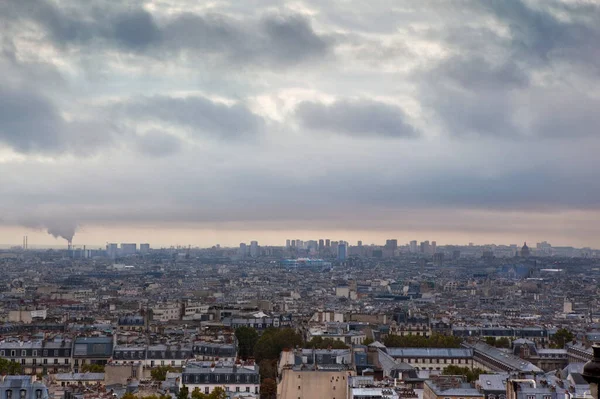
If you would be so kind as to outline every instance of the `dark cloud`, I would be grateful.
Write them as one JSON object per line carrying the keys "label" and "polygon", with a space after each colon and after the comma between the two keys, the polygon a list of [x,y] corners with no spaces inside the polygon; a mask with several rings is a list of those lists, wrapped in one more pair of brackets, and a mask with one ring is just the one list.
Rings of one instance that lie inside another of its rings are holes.
{"label": "dark cloud", "polygon": [[61,150],[64,145],[62,134],[67,125],[60,115],[58,110],[50,100],[36,93],[19,89],[14,89],[4,86],[0,86],[0,142],[20,152],[55,151]]}
{"label": "dark cloud", "polygon": [[57,7],[49,2],[24,0],[22,4],[15,1],[0,7],[9,20],[31,19],[44,28],[52,42],[61,47],[98,45],[113,46],[119,49],[143,54],[153,57],[169,57],[181,55],[203,59],[210,58],[247,65],[286,66],[319,59],[329,54],[332,43],[331,39],[317,34],[304,16],[292,14],[276,14],[268,13],[259,18],[235,19],[226,15],[183,13],[158,21],[148,12],[135,6],[118,8],[114,6],[97,7],[92,3],[75,7]]}
{"label": "dark cloud", "polygon": [[79,119],[75,118],[67,120],[62,116],[63,110],[55,104],[54,100],[30,88],[22,86],[12,87],[0,84],[0,144],[11,148],[17,152],[26,153],[34,153],[57,154],[69,152],[83,154],[93,153],[99,148],[110,144],[118,130],[114,125],[101,119],[99,115],[92,119]]}
{"label": "dark cloud", "polygon": [[493,14],[508,26],[512,35],[512,47],[515,52],[515,56],[531,60],[534,56],[536,61],[547,63],[555,59],[563,59],[569,62],[592,64],[600,73],[600,52],[597,48],[597,44],[600,39],[600,4],[584,3],[569,3],[553,0],[544,1],[536,8],[529,5],[523,0],[507,0],[505,1],[483,1],[479,3],[481,8]]}
{"label": "dark cloud", "polygon": [[245,105],[239,103],[228,105],[212,101],[206,98],[197,96],[182,98],[178,98],[163,96],[136,99],[120,104],[114,108],[121,118],[128,118],[160,121],[189,128],[192,132],[203,135],[210,135],[221,138],[233,137],[259,133],[264,125],[264,120],[250,111]]}
{"label": "dark cloud", "polygon": [[417,136],[416,129],[406,122],[406,116],[401,108],[393,105],[367,100],[360,100],[356,101],[338,101],[331,104],[327,104],[312,102],[301,102],[296,109],[295,114],[303,127],[313,130],[329,131],[335,133],[364,138],[373,137],[412,137]]}

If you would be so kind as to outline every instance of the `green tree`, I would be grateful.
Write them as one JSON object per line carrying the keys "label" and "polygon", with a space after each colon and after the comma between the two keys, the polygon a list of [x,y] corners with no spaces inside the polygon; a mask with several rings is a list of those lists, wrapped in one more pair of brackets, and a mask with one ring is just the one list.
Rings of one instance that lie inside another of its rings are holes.
{"label": "green tree", "polygon": [[496,338],[492,337],[486,337],[485,340],[486,344],[490,345],[491,346],[496,346]]}
{"label": "green tree", "polygon": [[277,378],[277,359],[264,359],[259,362],[259,366],[261,381],[268,378],[273,379]]}
{"label": "green tree", "polygon": [[17,375],[18,375],[22,374],[22,370],[20,364],[14,361],[10,361],[6,359],[0,358],[0,374]]}
{"label": "green tree", "polygon": [[245,360],[250,357],[254,355],[254,348],[259,338],[257,331],[254,328],[242,326],[244,327],[238,327],[235,331],[235,335],[238,342],[238,351],[239,357]]}
{"label": "green tree", "polygon": [[342,342],[331,338],[324,338],[319,336],[315,336],[303,346],[313,349],[326,349],[330,348],[335,349],[347,349],[348,346]]}
{"label": "green tree", "polygon": [[133,393],[129,392],[128,392],[124,394],[121,399],[138,399]]}
{"label": "green tree", "polygon": [[175,369],[170,366],[160,366],[153,368],[151,371],[151,378],[155,381],[165,381],[167,373],[170,372],[174,371]]}
{"label": "green tree", "polygon": [[574,337],[573,333],[565,328],[560,328],[551,338],[551,346],[555,348],[564,348],[566,343],[572,341]]}
{"label": "green tree", "polygon": [[303,341],[302,336],[292,328],[276,329],[272,328],[266,330],[259,339],[256,344],[254,350],[255,359],[259,362],[264,359],[278,359],[282,350],[285,348],[293,348],[297,346],[302,345]]}
{"label": "green tree", "polygon": [[189,390],[187,386],[183,385],[182,389],[181,387],[176,397],[178,399],[188,399],[189,394]]}
{"label": "green tree", "polygon": [[509,338],[505,337],[502,337],[498,339],[497,338],[496,345],[499,348],[510,348],[511,346],[511,342]]}
{"label": "green tree", "polygon": [[81,372],[84,373],[88,372],[93,373],[103,373],[105,370],[104,366],[99,364],[83,364],[81,367]]}
{"label": "green tree", "polygon": [[363,340],[362,344],[367,346],[373,343],[375,341],[372,338],[368,337],[366,338],[364,339],[366,340]]}
{"label": "green tree", "polygon": [[[200,389],[197,387],[192,391],[191,396],[192,399],[227,399],[227,394],[225,390],[221,387],[217,387],[209,394],[202,393]],[[180,399],[179,396],[178,399]]]}
{"label": "green tree", "polygon": [[277,394],[277,385],[275,380],[270,378],[267,378],[262,381],[260,388],[260,393],[261,399],[275,399]]}

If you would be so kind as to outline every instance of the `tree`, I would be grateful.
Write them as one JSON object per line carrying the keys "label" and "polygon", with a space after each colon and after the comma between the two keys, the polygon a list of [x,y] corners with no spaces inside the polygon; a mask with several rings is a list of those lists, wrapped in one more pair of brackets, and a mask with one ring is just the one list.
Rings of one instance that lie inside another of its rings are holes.
{"label": "tree", "polygon": [[323,338],[319,336],[316,336],[306,343],[305,347],[313,349],[326,349],[330,348],[335,349],[346,349],[349,347],[342,342],[331,338]]}
{"label": "tree", "polygon": [[464,376],[467,380],[467,382],[471,382],[476,381],[479,377],[479,375],[485,373],[485,371],[481,369],[477,368],[471,369],[468,367],[462,367],[454,365],[448,365],[442,372],[443,375],[459,375]]}
{"label": "tree", "polygon": [[235,331],[235,335],[238,342],[239,357],[245,360],[250,357],[254,354],[254,348],[259,338],[257,331],[254,328],[242,326],[243,327],[238,327]]}
{"label": "tree", "polygon": [[184,385],[179,391],[179,392],[176,397],[178,399],[188,399],[189,394],[189,390],[187,386]]}
{"label": "tree", "polygon": [[486,337],[485,340],[486,344],[490,345],[491,346],[496,346],[496,338],[492,337]]}
{"label": "tree", "polygon": [[551,346],[555,348],[564,348],[565,344],[568,342],[572,341],[574,337],[573,333],[566,329],[566,328],[562,328],[556,331],[556,332],[551,338],[552,343]]}
{"label": "tree", "polygon": [[22,374],[21,365],[18,363],[14,361],[8,361],[10,360],[0,358],[0,374],[17,375],[18,375]]}
{"label": "tree", "polygon": [[105,370],[104,366],[99,364],[83,364],[81,367],[81,372],[84,373],[88,372],[93,373],[103,373]]}
{"label": "tree", "polygon": [[293,348],[297,346],[302,345],[303,341],[302,336],[292,328],[276,329],[272,328],[266,330],[259,339],[256,344],[254,350],[255,359],[259,362],[264,359],[278,359],[282,350],[285,348]]}
{"label": "tree", "polygon": [[509,338],[505,337],[502,337],[498,339],[497,338],[496,345],[499,348],[510,348],[511,346],[511,342]]}
{"label": "tree", "polygon": [[166,376],[168,372],[175,371],[173,370],[175,369],[170,366],[158,366],[151,370],[151,378],[155,381],[164,381],[166,380]]}
{"label": "tree", "polygon": [[124,394],[121,399],[138,399],[133,393],[129,392],[128,392]]}
{"label": "tree", "polygon": [[268,378],[273,379],[277,379],[277,360],[273,359],[264,359],[259,362],[259,366],[261,381]]}
{"label": "tree", "polygon": [[217,387],[213,389],[213,390],[210,394],[206,394],[202,393],[198,387],[196,388],[195,388],[191,395],[192,399],[227,399],[227,394],[225,390],[221,387]]}
{"label": "tree", "polygon": [[277,391],[277,385],[275,380],[270,378],[267,378],[262,381],[260,388],[261,398],[264,399],[273,399],[276,397]]}
{"label": "tree", "polygon": [[367,346],[373,343],[374,342],[373,338],[368,337],[366,338],[364,339],[366,340],[363,340],[362,344],[366,346]]}

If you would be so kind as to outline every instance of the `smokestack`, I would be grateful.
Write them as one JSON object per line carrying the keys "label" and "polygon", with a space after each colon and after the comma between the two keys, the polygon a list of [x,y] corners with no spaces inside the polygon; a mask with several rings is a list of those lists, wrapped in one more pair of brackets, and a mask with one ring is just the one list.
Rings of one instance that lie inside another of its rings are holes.
{"label": "smokestack", "polygon": [[25,249],[28,249],[28,236],[25,236]]}

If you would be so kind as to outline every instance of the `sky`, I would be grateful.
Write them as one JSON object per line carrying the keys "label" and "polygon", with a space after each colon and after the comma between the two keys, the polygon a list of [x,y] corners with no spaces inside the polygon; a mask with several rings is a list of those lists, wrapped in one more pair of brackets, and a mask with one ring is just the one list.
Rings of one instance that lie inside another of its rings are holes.
{"label": "sky", "polygon": [[553,244],[600,247],[600,134],[600,1],[590,0],[328,0],[283,1],[267,0],[222,1],[170,0],[3,0],[0,9],[0,243],[17,245],[28,234],[30,245],[62,245],[73,234],[75,244],[101,245],[106,242],[148,242],[152,245],[234,245],[256,239],[262,244],[283,245],[286,238],[314,239],[325,238],[381,243],[387,238],[433,240],[439,243],[517,243],[547,240]]}

